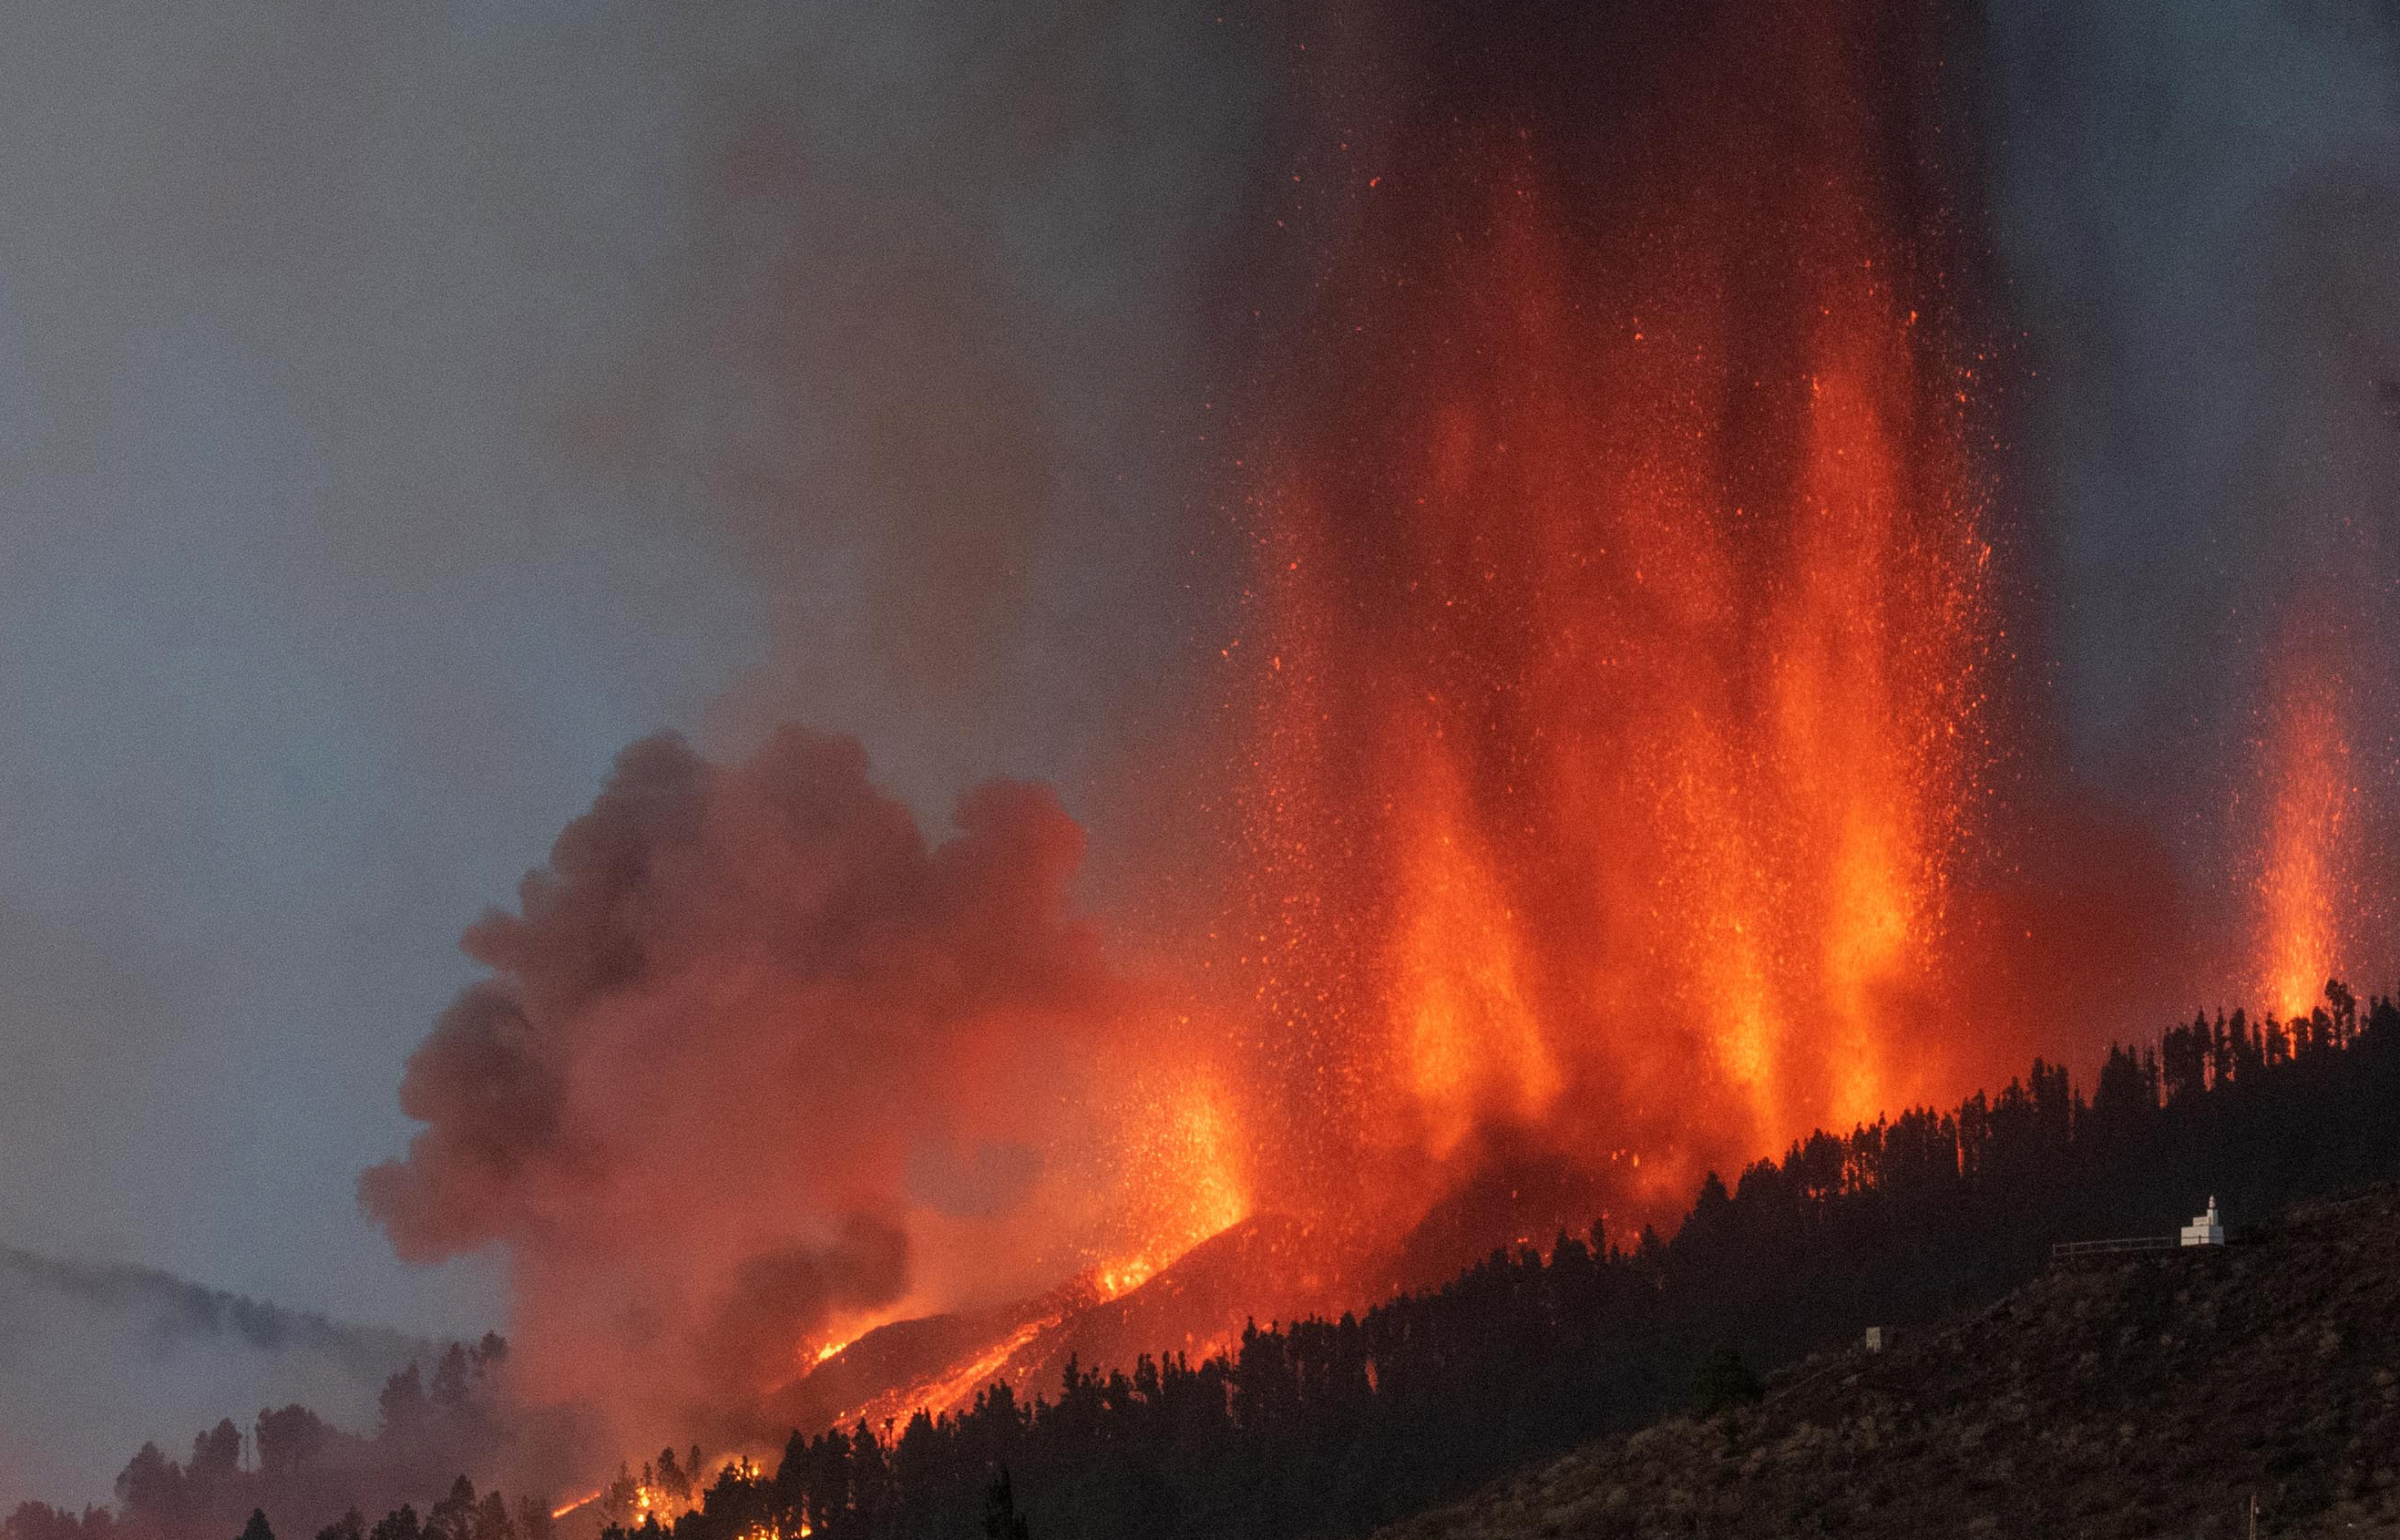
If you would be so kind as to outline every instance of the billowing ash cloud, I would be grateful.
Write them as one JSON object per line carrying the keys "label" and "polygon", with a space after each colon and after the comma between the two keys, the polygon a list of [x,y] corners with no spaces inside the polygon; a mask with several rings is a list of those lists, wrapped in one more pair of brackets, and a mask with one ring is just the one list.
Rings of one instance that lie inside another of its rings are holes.
{"label": "billowing ash cloud", "polygon": [[404,1159],[367,1172],[361,1198],[404,1257],[430,1261],[498,1242],[511,1257],[519,1390],[532,1400],[589,1398],[663,1438],[692,1415],[727,1416],[792,1375],[844,1320],[901,1300],[914,1282],[913,1248],[971,1243],[989,1286],[1031,1257],[1026,1233],[1059,1233],[1040,1176],[1011,1192],[968,1181],[985,1212],[942,1191],[945,1163],[979,1169],[1051,1157],[1079,1064],[1125,996],[1068,899],[1084,838],[1045,789],[995,781],[961,798],[951,838],[930,843],[907,808],[875,789],[856,742],[785,728],[740,764],[712,764],[669,735],[627,749],[605,790],[522,886],[518,912],[487,914],[465,937],[490,974],[460,994],[410,1063],[401,1097],[424,1127]]}
{"label": "billowing ash cloud", "polygon": [[[263,0],[146,16],[75,0],[26,0],[0,61],[0,707],[18,727],[0,746],[13,855],[0,895],[0,1077],[20,1091],[0,1113],[0,1233],[59,1250],[89,1247],[443,1330],[480,1330],[499,1289],[482,1267],[404,1278],[348,1202],[355,1173],[404,1138],[389,1082],[457,977],[443,950],[461,917],[524,868],[630,738],[665,724],[741,747],[786,715],[856,733],[920,811],[995,770],[1077,782],[1115,745],[1128,700],[1154,701],[1185,625],[1190,464],[1209,457],[1208,282],[1238,233],[1274,109],[1255,9],[1127,0],[1029,7],[483,0],[417,13]],[[1028,1201],[1034,1167],[1009,1140],[923,1148],[915,1180],[937,1209],[971,1217]],[[189,1425],[184,1385],[144,1376],[151,1398],[84,1441],[105,1456]],[[60,1438],[47,1408],[0,1388],[0,1449]]]}

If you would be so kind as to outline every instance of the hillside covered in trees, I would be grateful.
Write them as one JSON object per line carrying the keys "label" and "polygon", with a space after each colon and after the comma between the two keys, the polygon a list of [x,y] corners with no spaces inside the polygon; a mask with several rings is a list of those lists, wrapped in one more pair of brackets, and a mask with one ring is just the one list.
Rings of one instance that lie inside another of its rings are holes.
{"label": "hillside covered in trees", "polygon": [[1754,1403],[1656,1424],[1628,1438],[1604,1439],[1389,1531],[1383,1540],[1524,1540],[1564,1533],[1603,1540],[1666,1533],[1736,1536],[1839,1534],[1854,1540],[1916,1540],[1929,1535],[2140,1540],[2167,1535],[2245,1535],[2256,1504],[2257,1533],[2400,1534],[2400,1346],[2390,1328],[2400,1310],[2400,1188],[2385,1183],[2350,1199],[2306,1204],[2248,1245],[2077,1259],[1947,1328],[1904,1334],[1878,1355],[1854,1348],[1803,1364]]}
{"label": "hillside covered in trees", "polygon": [[[2164,1232],[2214,1193],[2239,1227],[2309,1198],[2400,1174],[2400,1008],[2382,999],[2365,1009],[2338,983],[2311,1016],[2290,1022],[2196,1018],[2147,1049],[2112,1049],[2087,1097],[2062,1068],[2037,1061],[2028,1078],[1945,1111],[1918,1110],[1841,1135],[1820,1132],[1726,1181],[1711,1175],[1673,1238],[1589,1232],[1490,1257],[1439,1289],[1398,1297],[1360,1315],[1255,1327],[1225,1356],[1070,1368],[1056,1386],[994,1385],[961,1414],[794,1436],[773,1469],[729,1465],[666,1525],[621,1502],[607,1506],[620,1531],[671,1530],[675,1540],[750,1540],[768,1535],[894,1540],[979,1533],[997,1476],[1006,1471],[1014,1513],[1041,1540],[1121,1536],[1358,1536],[1595,1438],[1641,1427],[1745,1377],[1853,1338],[1864,1325],[1922,1322],[1980,1308],[2039,1274],[2058,1238]],[[334,1517],[342,1502],[375,1512],[392,1501],[388,1475],[356,1483],[361,1451],[405,1436],[394,1418],[416,1415],[403,1389],[374,1440],[325,1433],[295,1444],[261,1415],[255,1468],[239,1466],[230,1423],[204,1436],[185,1466],[145,1449],[119,1480],[117,1508],[75,1517],[28,1505],[6,1521],[5,1540],[229,1540],[253,1505],[296,1536]],[[461,1482],[430,1510],[337,1523],[322,1540],[544,1540],[545,1505],[477,1495]],[[456,1387],[444,1434],[502,1438],[469,1377]],[[648,1475],[689,1491],[696,1461],[661,1459]]]}
{"label": "hillside covered in trees", "polygon": [[794,1438],[773,1472],[729,1468],[673,1529],[676,1540],[726,1540],[771,1532],[865,1540],[975,1533],[996,1472],[1008,1470],[1013,1502],[1038,1537],[1357,1535],[1600,1435],[1635,1428],[1687,1405],[1711,1361],[1773,1367],[1877,1324],[1923,1321],[1984,1304],[2040,1272],[2057,1238],[2167,1232],[2213,1192],[2239,1220],[2400,1171],[2400,1008],[2379,999],[2363,1016],[2350,990],[2333,985],[2324,1009],[2293,1023],[2203,1018],[2170,1030],[2152,1050],[2112,1050],[2087,1098],[2055,1065],[1943,1113],[1921,1110],[1841,1136],[1820,1133],[1725,1182],[1710,1177],[1676,1236],[1559,1235],[1548,1250],[1496,1254],[1438,1291],[1401,1297],[1358,1316],[1249,1330],[1236,1352],[1194,1364],[1175,1357],[1086,1372],[1030,1397],[999,1384],[962,1415]]}

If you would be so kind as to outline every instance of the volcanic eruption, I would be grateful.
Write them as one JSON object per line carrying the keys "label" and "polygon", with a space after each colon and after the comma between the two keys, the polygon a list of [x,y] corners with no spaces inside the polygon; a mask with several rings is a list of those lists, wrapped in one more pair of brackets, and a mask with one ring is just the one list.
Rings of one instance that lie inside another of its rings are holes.
{"label": "volcanic eruption", "polygon": [[[1234,394],[1215,517],[1193,536],[1233,588],[1188,675],[1184,731],[1124,756],[1156,824],[1106,825],[1119,902],[1097,914],[1078,901],[1084,833],[1045,790],[1002,782],[968,793],[943,839],[875,785],[855,743],[788,729],[746,760],[715,764],[674,739],[638,745],[507,914],[469,934],[492,977],[463,994],[412,1065],[402,1104],[428,1125],[406,1159],[368,1174],[363,1197],[406,1255],[509,1248],[525,1394],[607,1405],[630,1439],[772,1440],[794,1423],[883,1422],[1082,1362],[1225,1347],[1248,1318],[1348,1309],[1598,1217],[1618,1237],[1680,1215],[1699,1175],[1974,1087],[2030,1041],[2032,1008],[2115,988],[2183,944],[2183,893],[2156,844],[2064,796],[1995,496],[1994,372],[1950,20],[1795,1],[1566,19],[1329,27],[1302,63],[1290,177],[1264,198],[1289,282],[1245,309],[1281,347]],[[2354,859],[2342,695],[2319,674],[2277,697],[2257,900],[2275,1009],[2301,1011],[2341,955],[2339,876]]]}

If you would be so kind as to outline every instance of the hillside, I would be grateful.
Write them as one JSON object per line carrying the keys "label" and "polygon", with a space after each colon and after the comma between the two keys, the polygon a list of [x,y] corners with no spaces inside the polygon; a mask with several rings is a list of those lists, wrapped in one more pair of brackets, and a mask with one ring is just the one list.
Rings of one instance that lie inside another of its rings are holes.
{"label": "hillside", "polygon": [[[2400,1006],[2334,987],[2325,1008],[2291,1022],[2194,1019],[2148,1047],[2111,1051],[2087,1100],[2063,1068],[2036,1060],[2028,1080],[1838,1134],[1822,1130],[1725,1181],[1707,1177],[1672,1237],[1591,1229],[1493,1253],[1438,1287],[1394,1294],[1358,1316],[1294,1314],[1234,1329],[1232,1311],[1309,1277],[1281,1267],[1283,1227],[1257,1220],[1216,1238],[1133,1290],[1103,1302],[1084,1284],[988,1317],[946,1316],[870,1332],[799,1383],[781,1460],[725,1466],[689,1509],[680,1479],[663,1483],[675,1540],[734,1540],[806,1531],[823,1540],[948,1540],[977,1531],[997,1468],[1041,1540],[1343,1540],[1434,1510],[1578,1449],[1600,1449],[1526,1500],[1543,1512],[1488,1515],[1487,1533],[1568,1533],[1556,1506],[1584,1533],[1638,1533],[1681,1492],[1694,1532],[1949,1533],[1988,1516],[1992,1533],[2192,1533],[2178,1516],[2219,1515],[2264,1476],[2274,1533],[2340,1495],[2306,1411],[2261,1425],[2302,1427],[2306,1450],[2261,1471],[2216,1448],[2222,1420],[2181,1434],[2177,1421],[2261,1394],[2289,1364],[2243,1367],[2217,1394],[2189,1319],[2212,1321],[2203,1346],[2251,1350],[2247,1306],[2206,1292],[2263,1267],[2276,1278],[2259,1310],[2316,1310],[2293,1289],[2309,1264],[2306,1217],[2266,1249],[2046,1276],[2053,1239],[2160,1231],[2213,1190],[2237,1222],[2400,1178]],[[357,1503],[416,1540],[396,1503],[437,1500],[449,1478],[425,1476],[429,1451],[455,1475],[535,1440],[521,1418],[470,1394],[451,1412],[437,1385],[394,1383],[375,1435],[284,1458],[295,1408],[260,1418],[253,1466],[232,1423],[201,1432],[183,1465],[148,1447],[129,1465],[116,1509],[24,1511],[0,1522],[0,1540],[221,1540],[261,1506],[288,1536]],[[1696,1370],[1729,1345],[1764,1370],[1854,1342],[1862,1326],[1961,1322],[1940,1351],[1906,1331],[1892,1356],[1820,1358],[1724,1451],[1719,1432],[1651,1433],[1630,1463],[1618,1439],[1689,1404]],[[2289,1362],[2313,1373],[2364,1352],[2392,1288],[2357,1302],[2339,1294],[2336,1352],[2311,1358],[2324,1326],[2277,1326]],[[977,1382],[1000,1374],[948,1412],[824,1420],[892,1384]],[[2336,1258],[2324,1276],[2400,1257],[2381,1197],[2357,1213],[2363,1262]],[[1194,1306],[1219,1310],[1237,1339],[1217,1354],[1186,1351]],[[2052,1360],[2105,1381],[2115,1406],[2086,1409]],[[1468,1232],[1439,1218],[1410,1248],[1433,1259]],[[2134,1337],[2052,1341],[2055,1316],[2089,1335],[2121,1318]],[[631,1502],[595,1506],[621,1537],[644,1533]],[[1907,1455],[1956,1465],[1883,1475],[1896,1438]],[[2021,1435],[2077,1427],[2071,1457]],[[2025,1383],[1972,1380],[2022,1358]],[[539,1540],[550,1508],[538,1503],[517,1536]],[[2380,1462],[2336,1452],[2367,1487]],[[1971,1314],[2007,1296],[2022,1317]],[[2068,1524],[2043,1506],[2115,1521]],[[439,1540],[513,1540],[470,1531]]]}
{"label": "hillside", "polygon": [[1764,1400],[1714,1421],[1681,1419],[1596,1443],[1455,1505],[1381,1532],[1384,1540],[1530,1540],[1536,1536],[1766,1535],[2125,1537],[2244,1534],[2250,1495],[2259,1498],[2259,1534],[2400,1535],[2400,1186],[2380,1185],[2353,1199],[2304,1206],[2248,1244],[2058,1265],[1984,1311],[1898,1339],[1888,1351],[1813,1357],[1767,1383]]}

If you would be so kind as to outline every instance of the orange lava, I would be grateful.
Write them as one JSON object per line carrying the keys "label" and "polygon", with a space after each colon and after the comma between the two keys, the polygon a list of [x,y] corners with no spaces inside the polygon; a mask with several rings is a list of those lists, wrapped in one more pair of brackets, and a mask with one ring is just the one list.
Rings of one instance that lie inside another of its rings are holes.
{"label": "orange lava", "polygon": [[2283,1017],[2304,1016],[2320,1002],[2325,983],[2360,961],[2351,955],[2345,921],[2355,917],[2360,906],[2354,784],[2343,689],[2336,670],[2289,656],[2284,661],[2262,748],[2266,775],[2263,841],[2257,893],[2260,987],[2269,1006]]}
{"label": "orange lava", "polygon": [[1232,710],[1247,726],[1239,812],[1246,879],[1219,960],[1259,1020],[1253,1051],[1283,1192],[1321,1192],[1317,1210],[1423,1208],[1428,1175],[1508,1138],[1624,1175],[1630,1203],[1680,1204],[1702,1164],[1743,1163],[1793,1136],[1957,1091],[1924,1008],[1943,978],[1949,893],[1984,799],[1990,551],[1965,438],[1971,383],[1911,301],[1937,290],[1884,200],[1844,59],[1784,7],[1764,27],[1790,57],[1810,131],[1770,147],[1739,120],[1695,129],[1692,151],[1644,182],[1656,199],[1613,234],[1575,225],[1553,166],[1527,135],[1476,137],[1414,176],[1447,203],[1376,204],[1320,322],[1339,361],[1311,379],[1310,429],[1282,431],[1250,473],[1251,571],[1241,634],[1225,647]]}
{"label": "orange lava", "polygon": [[896,1388],[835,1418],[832,1425],[845,1429],[862,1422],[878,1429],[889,1423],[902,1423],[920,1410],[938,1416],[957,1411],[972,1402],[976,1394],[1001,1376],[1011,1361],[1042,1332],[1057,1326],[1062,1317],[1052,1315],[1027,1321],[968,1361],[934,1379]]}
{"label": "orange lava", "polygon": [[552,1508],[550,1517],[554,1520],[562,1519],[596,1501],[602,1494],[602,1489],[595,1489],[580,1497]]}
{"label": "orange lava", "polygon": [[1241,1124],[1232,1093],[1217,1075],[1187,1064],[1179,1070],[1157,1069],[1135,1078],[1118,1101],[1118,1118],[1108,1140],[1104,1181],[1117,1192],[1116,1244],[1092,1272],[1095,1285],[1105,1298],[1126,1292],[1203,1240],[1238,1223],[1250,1210]]}

